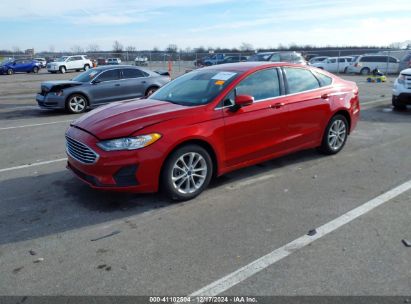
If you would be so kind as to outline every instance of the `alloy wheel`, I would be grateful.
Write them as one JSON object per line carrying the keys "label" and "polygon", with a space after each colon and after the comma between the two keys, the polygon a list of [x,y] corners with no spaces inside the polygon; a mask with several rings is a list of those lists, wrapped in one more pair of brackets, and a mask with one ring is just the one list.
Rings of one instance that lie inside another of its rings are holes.
{"label": "alloy wheel", "polygon": [[346,139],[347,133],[347,131],[346,124],[341,120],[338,119],[334,121],[329,129],[328,136],[328,144],[331,149],[335,151],[340,149],[343,145]]}
{"label": "alloy wheel", "polygon": [[71,97],[69,101],[69,106],[70,110],[74,113],[80,113],[84,111],[86,107],[86,100],[82,97],[77,95],[72,97]]}
{"label": "alloy wheel", "polygon": [[190,152],[184,154],[177,159],[173,166],[171,174],[173,186],[179,192],[184,194],[188,194],[196,192],[204,183],[207,177],[208,168],[206,161],[201,154],[194,152]]}

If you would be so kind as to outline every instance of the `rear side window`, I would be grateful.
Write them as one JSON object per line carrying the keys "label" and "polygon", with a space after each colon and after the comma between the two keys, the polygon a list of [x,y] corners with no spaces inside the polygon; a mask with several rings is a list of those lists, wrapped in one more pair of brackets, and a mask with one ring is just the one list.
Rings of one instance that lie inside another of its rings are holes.
{"label": "rear side window", "polygon": [[314,71],[313,72],[315,76],[316,76],[319,81],[321,86],[327,86],[331,84],[332,82],[332,78],[321,73]]}
{"label": "rear side window", "polygon": [[236,95],[248,95],[253,96],[256,101],[259,100],[276,97],[280,95],[280,88],[278,76],[278,73],[276,69],[268,69],[256,72],[249,76],[238,84],[236,88]]}
{"label": "rear side window", "polygon": [[119,78],[119,70],[117,69],[112,69],[114,70],[109,70],[102,73],[98,76],[98,80],[101,81],[107,81],[118,80]]}
{"label": "rear side window", "polygon": [[124,69],[123,72],[123,78],[136,78],[143,77],[145,76],[142,71],[141,71],[138,69]]}
{"label": "rear side window", "polygon": [[284,68],[288,85],[288,93],[291,94],[305,91],[319,88],[320,86],[319,82],[315,76],[309,70],[296,68]]}

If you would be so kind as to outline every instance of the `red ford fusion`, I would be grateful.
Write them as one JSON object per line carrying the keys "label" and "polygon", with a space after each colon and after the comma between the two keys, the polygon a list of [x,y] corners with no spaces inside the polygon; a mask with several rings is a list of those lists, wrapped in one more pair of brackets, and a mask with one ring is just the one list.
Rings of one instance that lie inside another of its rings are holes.
{"label": "red ford fusion", "polygon": [[188,200],[200,194],[208,185],[212,177],[222,175],[233,170],[304,149],[315,148],[325,154],[335,154],[343,148],[349,135],[357,124],[360,110],[357,84],[312,67],[283,63],[270,63],[246,62],[207,67],[190,72],[178,78],[161,88],[147,99],[116,102],[92,111],[72,123],[66,134],[66,149],[68,156],[68,167],[77,177],[94,188],[108,190],[139,192],[155,192],[161,190],[173,200]]}

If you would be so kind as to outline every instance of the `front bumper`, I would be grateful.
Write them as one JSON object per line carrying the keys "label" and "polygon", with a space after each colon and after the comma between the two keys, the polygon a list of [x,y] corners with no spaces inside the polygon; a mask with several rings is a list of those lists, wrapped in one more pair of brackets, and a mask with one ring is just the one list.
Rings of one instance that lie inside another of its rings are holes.
{"label": "front bumper", "polygon": [[65,96],[58,96],[50,93],[45,95],[38,93],[36,96],[36,100],[38,104],[41,108],[54,109],[64,109],[65,107]]}
{"label": "front bumper", "polygon": [[49,66],[47,66],[47,70],[50,72],[60,71],[59,70],[59,66],[53,65]]}
{"label": "front bumper", "polygon": [[92,135],[74,127],[70,127],[67,131],[66,135],[73,139],[86,145],[98,154],[98,158],[94,164],[85,164],[74,158],[67,152],[68,157],[67,168],[71,170],[78,178],[93,188],[105,190],[109,190],[127,192],[154,192],[158,191],[158,182],[161,170],[161,165],[163,161],[161,153],[150,147],[132,151],[112,151],[108,152],[101,149],[97,146],[98,139]]}

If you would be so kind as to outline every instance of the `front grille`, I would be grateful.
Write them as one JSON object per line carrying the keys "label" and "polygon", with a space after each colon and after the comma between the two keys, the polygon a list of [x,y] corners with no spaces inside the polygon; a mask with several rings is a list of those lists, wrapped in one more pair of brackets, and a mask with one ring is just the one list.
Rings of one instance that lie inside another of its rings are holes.
{"label": "front grille", "polygon": [[75,140],[67,136],[66,137],[66,150],[69,155],[73,158],[82,163],[87,164],[91,164],[95,163],[98,158],[98,154],[86,145]]}
{"label": "front grille", "polygon": [[407,88],[410,89],[411,89],[411,75],[405,75],[405,81],[407,85]]}

